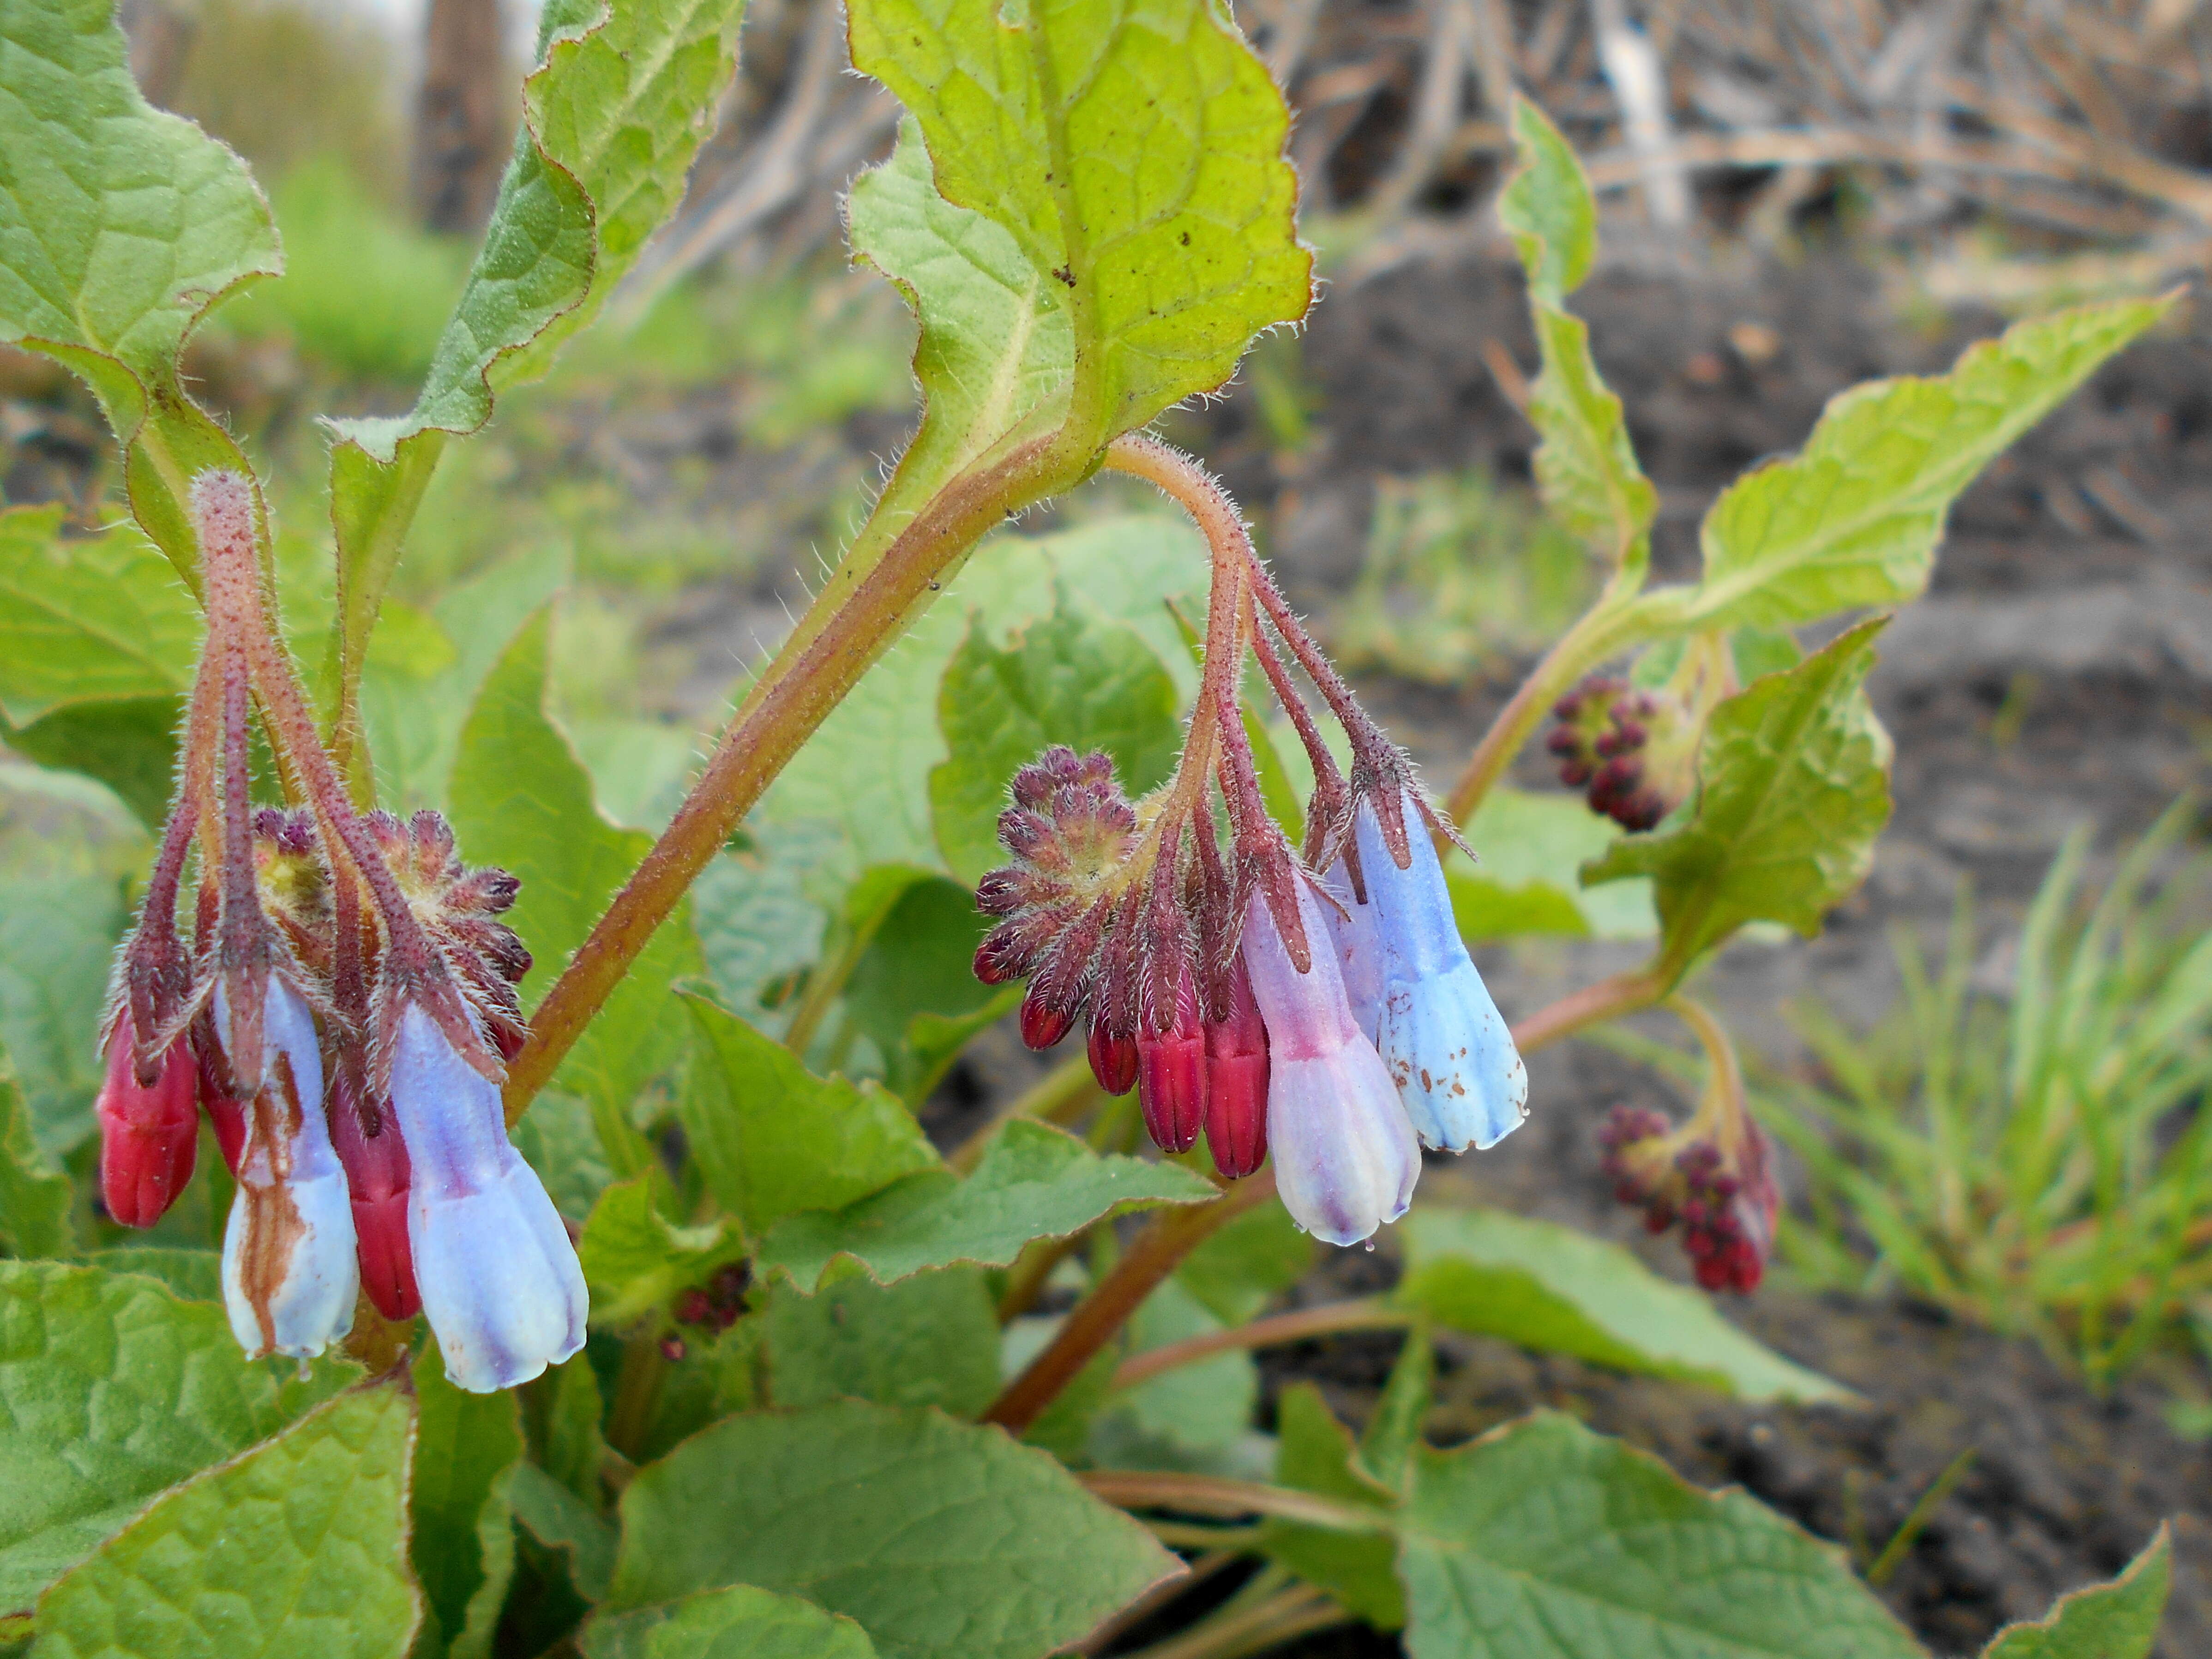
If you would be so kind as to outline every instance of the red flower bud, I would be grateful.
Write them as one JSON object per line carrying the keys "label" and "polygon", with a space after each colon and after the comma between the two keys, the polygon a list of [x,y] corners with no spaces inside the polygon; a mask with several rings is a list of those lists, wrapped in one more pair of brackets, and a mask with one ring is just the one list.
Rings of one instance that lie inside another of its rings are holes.
{"label": "red flower bud", "polygon": [[1136,1042],[1139,1104],[1147,1129],[1156,1145],[1171,1152],[1187,1152],[1196,1141],[1205,1111],[1207,1082],[1205,1034],[1197,1010],[1194,981],[1186,969],[1176,988],[1173,1024],[1160,1030],[1140,1028]]}
{"label": "red flower bud", "polygon": [[101,1172],[105,1206],[114,1220],[133,1227],[150,1227],[163,1215],[191,1176],[196,1159],[198,1127],[194,1059],[187,1042],[177,1041],[163,1054],[156,1079],[150,1087],[137,1081],[133,1054],[132,1024],[127,1013],[118,1024],[108,1042],[106,1078],[95,1107],[102,1133]]}
{"label": "red flower bud", "polygon": [[421,1308],[408,1231],[409,1160],[396,1119],[388,1110],[381,1114],[375,1135],[368,1133],[357,1101],[357,1087],[348,1081],[349,1066],[339,1066],[330,1117],[334,1149],[346,1172],[355,1229],[362,1288],[386,1319],[410,1321]]}
{"label": "red flower bud", "polygon": [[1094,1018],[1090,1029],[1087,1054],[1093,1074],[1101,1088],[1109,1096],[1125,1096],[1137,1082],[1139,1069],[1139,1048],[1133,1038],[1110,1034],[1101,1021]]}
{"label": "red flower bud", "polygon": [[1049,1049],[1063,1039],[1073,1023],[1073,1014],[1063,1008],[1045,1004],[1033,992],[1024,1000],[1019,1012],[1019,1025],[1023,1040],[1027,1046],[1035,1050]]}
{"label": "red flower bud", "polygon": [[1240,1178],[1257,1171],[1267,1158],[1267,1107],[1270,1066],[1267,1031],[1252,994],[1249,975],[1241,952],[1231,965],[1231,1016],[1205,1027],[1207,1074],[1204,1129],[1216,1170],[1225,1177]]}
{"label": "red flower bud", "polygon": [[234,1176],[237,1174],[247,1133],[244,1103],[231,1093],[224,1078],[222,1060],[213,1040],[211,1026],[206,1026],[207,1036],[198,1048],[197,1082],[198,1105],[209,1116],[225,1164]]}

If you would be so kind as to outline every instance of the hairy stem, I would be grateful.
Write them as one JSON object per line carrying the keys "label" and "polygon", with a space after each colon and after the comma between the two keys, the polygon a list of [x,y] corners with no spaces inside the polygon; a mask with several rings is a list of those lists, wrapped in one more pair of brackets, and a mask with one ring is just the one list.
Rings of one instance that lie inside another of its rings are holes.
{"label": "hairy stem", "polygon": [[1420,1316],[1415,1311],[1391,1307],[1378,1297],[1291,1311],[1174,1342],[1131,1357],[1115,1370],[1111,1385],[1117,1390],[1131,1388],[1164,1372],[1199,1362],[1224,1352],[1285,1345],[1326,1335],[1360,1330],[1402,1328],[1413,1324]]}
{"label": "hairy stem", "polygon": [[1648,967],[1610,977],[1565,996],[1532,1014],[1511,1029],[1516,1045],[1524,1055],[1600,1023],[1655,1005],[1664,996],[1673,980],[1653,967]]}
{"label": "hairy stem", "polygon": [[528,1041],[510,1067],[504,1097],[509,1123],[519,1118],[664,921],[781,769],[927,602],[940,575],[1005,516],[1079,480],[1091,457],[1074,454],[1057,440],[1039,440],[945,487],[856,581],[831,580],[803,619],[799,632],[750,690],[684,804],[539,1005]]}

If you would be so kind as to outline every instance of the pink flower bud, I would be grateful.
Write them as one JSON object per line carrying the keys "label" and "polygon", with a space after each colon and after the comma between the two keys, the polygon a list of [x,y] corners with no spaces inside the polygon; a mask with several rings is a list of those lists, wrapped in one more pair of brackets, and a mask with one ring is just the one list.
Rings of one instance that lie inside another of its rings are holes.
{"label": "pink flower bud", "polygon": [[1094,1018],[1090,1029],[1086,1052],[1093,1074],[1102,1090],[1114,1097],[1125,1095],[1137,1084],[1139,1072],[1139,1051],[1137,1042],[1130,1036],[1111,1034],[1102,1021]]}
{"label": "pink flower bud", "polygon": [[1241,951],[1230,969],[1231,1009],[1227,1018],[1206,1024],[1207,1074],[1205,1126],[1209,1151],[1217,1170],[1226,1178],[1240,1178],[1255,1172],[1266,1160],[1267,1151],[1267,1109],[1270,1069],[1267,1032],[1253,995],[1249,973]]}
{"label": "pink flower bud", "polygon": [[101,1170],[103,1199],[110,1217],[125,1226],[151,1227],[167,1211],[191,1177],[196,1158],[198,1129],[194,1060],[188,1043],[179,1038],[161,1057],[159,1075],[150,1087],[139,1082],[133,1057],[132,1021],[126,1012],[117,1024],[107,1044],[106,1075],[95,1109],[102,1134]]}
{"label": "pink flower bud", "polygon": [[380,1313],[392,1321],[410,1321],[421,1309],[408,1235],[409,1160],[398,1124],[390,1112],[380,1114],[375,1135],[367,1133],[356,1089],[342,1069],[334,1092],[331,1128],[336,1152],[348,1176],[362,1285]]}
{"label": "pink flower bud", "polygon": [[1187,968],[1177,982],[1171,1024],[1158,1030],[1140,1027],[1136,1041],[1139,1102],[1146,1127],[1156,1146],[1172,1153],[1188,1151],[1196,1142],[1205,1112],[1207,1079],[1204,1030],[1198,1012],[1194,981]]}

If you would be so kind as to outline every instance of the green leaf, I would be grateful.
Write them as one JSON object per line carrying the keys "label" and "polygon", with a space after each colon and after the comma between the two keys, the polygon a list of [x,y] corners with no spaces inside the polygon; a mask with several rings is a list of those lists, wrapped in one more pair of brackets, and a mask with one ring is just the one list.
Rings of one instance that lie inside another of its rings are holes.
{"label": "green leaf", "polygon": [[[914,113],[928,143],[937,191],[951,204],[985,216],[1012,240],[1042,305],[1065,317],[1074,356],[1068,416],[1089,453],[1187,397],[1221,385],[1254,334],[1304,316],[1310,300],[1311,258],[1295,237],[1296,179],[1283,152],[1288,114],[1266,70],[1225,15],[1203,0],[1159,0],[1108,13],[1073,0],[1042,0],[1012,15],[990,0],[866,0],[854,9],[849,33],[855,66],[886,83]],[[945,287],[1006,278],[970,265],[950,274]]]}
{"label": "green leaf", "polygon": [[785,1407],[818,1405],[840,1398],[862,1399],[889,1406],[935,1406],[957,1417],[975,1418],[991,1402],[1000,1385],[999,1320],[979,1269],[957,1267],[920,1274],[886,1287],[858,1275],[836,1279],[810,1297],[784,1282],[773,1286],[766,1317],[769,1389],[775,1405]]}
{"label": "green leaf", "polygon": [[28,1103],[3,1046],[0,1048],[0,1247],[19,1256],[52,1256],[74,1254],[75,1240],[70,1221],[75,1197],[69,1179],[48,1168],[33,1136]]}
{"label": "green leaf", "polygon": [[1585,861],[1602,855],[1620,833],[1609,821],[1590,811],[1580,797],[1556,792],[1529,792],[1501,786],[1492,789],[1465,830],[1480,860],[1472,863],[1455,849],[1444,859],[1445,875],[1460,932],[1472,944],[1535,934],[1613,939],[1649,938],[1658,929],[1649,883],[1620,882],[1594,890],[1583,889],[1578,871]]}
{"label": "green leaf", "polygon": [[[516,635],[487,678],[461,734],[450,794],[452,819],[464,854],[472,863],[499,865],[520,878],[521,892],[507,918],[535,957],[526,1002],[549,985],[651,846],[651,836],[613,826],[596,809],[588,775],[544,710],[550,612],[541,610]],[[685,907],[679,907],[648,943],[556,1074],[557,1085],[592,1102],[609,1165],[621,1176],[642,1168],[634,1139],[624,1133],[628,1111],[640,1090],[680,1056],[684,1028],[670,1015],[669,990],[676,978],[697,973],[703,965]]]}
{"label": "green leaf", "polygon": [[1497,1211],[1417,1205],[1404,1226],[1407,1267],[1396,1298],[1453,1329],[1501,1338],[1532,1350],[1566,1353],[1622,1370],[1675,1377],[1756,1401],[1843,1401],[1854,1398],[1838,1385],[1778,1356],[1727,1323],[1702,1294],[1657,1278],[1624,1248],[1564,1226]]}
{"label": "green leaf", "polygon": [[115,884],[96,878],[39,878],[0,877],[0,1042],[13,1060],[31,1116],[32,1133],[46,1155],[57,1160],[82,1141],[94,1129],[93,1105],[100,1079],[98,1030],[114,946],[125,919]]}
{"label": "green leaf", "polygon": [[714,1268],[744,1255],[743,1236],[727,1218],[694,1226],[678,1226],[665,1218],[653,1189],[666,1186],[666,1177],[657,1170],[609,1187],[591,1212],[580,1237],[579,1254],[591,1295],[591,1322],[611,1327],[625,1325],[655,1310],[667,1308],[684,1287],[702,1284]]}
{"label": "green leaf", "polygon": [[1018,630],[1006,650],[994,648],[981,625],[975,626],[945,671],[939,695],[939,721],[951,756],[930,775],[930,798],[937,841],[954,873],[972,886],[1005,856],[995,830],[1012,773],[1052,743],[1066,744],[1079,754],[1103,749],[1113,757],[1121,787],[1133,799],[1158,786],[1171,770],[1181,740],[1176,686],[1156,657],[1130,629],[1091,623],[1058,605],[1049,618]]}
{"label": "green leaf", "polygon": [[202,633],[197,607],[160,551],[133,526],[119,525],[98,536],[69,541],[61,538],[62,507],[55,505],[0,509],[0,710],[12,726],[29,726],[58,707],[105,700],[174,696],[186,689]]}
{"label": "green leaf", "polygon": [[1500,220],[1514,239],[1528,276],[1532,320],[1543,367],[1531,389],[1528,415],[1542,437],[1533,465],[1543,500],[1559,522],[1638,585],[1648,565],[1650,530],[1657,509],[1657,494],[1641,471],[1629,440],[1620,398],[1602,383],[1592,358],[1586,324],[1565,309],[1565,295],[1581,284],[1594,260],[1596,240],[1595,201],[1579,161],[1562,135],[1539,107],[1525,97],[1514,100],[1513,126],[1520,167],[1500,198]]}
{"label": "green leaf", "polygon": [[1239,1324],[1253,1317],[1273,1297],[1304,1278],[1313,1264],[1316,1245],[1310,1236],[1300,1230],[1280,1204],[1261,1204],[1218,1228],[1186,1257],[1176,1273],[1182,1286],[1225,1324]]}
{"label": "green leaf", "polygon": [[1711,1495],[1686,1485],[1651,1456],[1595,1435],[1565,1417],[1546,1413],[1522,1420],[1449,1452],[1416,1450],[1398,1559],[1408,1614],[1407,1648],[1413,1659],[1577,1659],[1589,1655],[1665,1653],[1671,1659],[1923,1659],[1922,1650],[1845,1565],[1840,1554],[1737,1490]]}
{"label": "green leaf", "polygon": [[91,386],[125,450],[125,483],[134,514],[188,581],[196,581],[197,550],[183,507],[191,477],[210,465],[249,470],[236,444],[183,392],[176,362],[187,335],[210,308],[252,278],[283,268],[271,212],[239,157],[181,118],[153,109],[142,97],[127,66],[125,41],[106,0],[47,0],[10,8],[0,33],[0,339],[59,360]]}
{"label": "green leaf", "polygon": [[612,1574],[617,1545],[617,1529],[563,1483],[537,1465],[525,1462],[514,1467],[506,1488],[516,1519],[540,1544],[565,1556],[571,1581],[580,1595],[591,1602],[603,1599]]}
{"label": "green leaf", "polygon": [[608,1605],[618,1609],[672,1600],[702,1589],[739,1583],[794,1593],[858,1621],[887,1659],[1030,1659],[1081,1639],[1110,1613],[1178,1569],[1137,1522],[1087,1495],[1047,1453],[1015,1444],[997,1429],[957,1424],[935,1411],[846,1401],[793,1413],[744,1414],[712,1425],[639,1474],[622,1498],[623,1548]]}
{"label": "green leaf", "polygon": [[0,1466],[9,1473],[0,1486],[0,1612],[27,1609],[43,1587],[116,1532],[152,1498],[179,1480],[266,1437],[342,1387],[359,1370],[340,1361],[321,1361],[304,1380],[289,1361],[278,1367],[244,1362],[221,1306],[182,1302],[151,1279],[53,1263],[0,1262]]}
{"label": "green leaf", "polygon": [[[1253,1419],[1260,1392],[1257,1370],[1250,1353],[1233,1349],[1159,1374],[1114,1396],[1097,1419],[1087,1443],[1096,1461],[1106,1467],[1183,1469],[1238,1475],[1265,1475],[1265,1441],[1255,1432]],[[1224,1329],[1224,1324],[1179,1282],[1170,1278],[1141,1304],[1128,1324],[1128,1351],[1132,1355]]]}
{"label": "green leaf", "polygon": [[149,831],[157,831],[165,820],[175,780],[177,735],[184,711],[184,697],[174,696],[74,703],[60,707],[29,726],[16,728],[0,714],[0,743],[42,767],[84,774],[106,786]]}
{"label": "green leaf", "polygon": [[220,1251],[211,1249],[130,1245],[93,1252],[83,1258],[87,1263],[112,1273],[143,1274],[165,1285],[181,1300],[217,1303],[222,1302]]}
{"label": "green leaf", "polygon": [[584,1659],[874,1659],[877,1651],[860,1626],[849,1619],[825,1612],[807,1601],[745,1585],[699,1591],[676,1601],[589,1621],[580,1635]]}
{"label": "green leaf", "polygon": [[1423,1430],[1433,1397],[1435,1367],[1434,1346],[1425,1324],[1412,1328],[1387,1381],[1382,1395],[1362,1437],[1362,1443],[1352,1463],[1355,1473],[1394,1497],[1403,1493],[1413,1450],[1422,1443]]}
{"label": "green leaf", "polygon": [[836,1212],[793,1215],[776,1226],[761,1244],[756,1261],[759,1272],[782,1271],[802,1289],[811,1289],[834,1260],[849,1255],[880,1283],[890,1283],[931,1267],[958,1263],[1006,1267],[1031,1238],[1066,1237],[1127,1206],[1208,1201],[1218,1194],[1212,1183],[1176,1164],[1094,1153],[1078,1139],[1051,1126],[1016,1119],[998,1133],[964,1181],[940,1169],[916,1174]]}
{"label": "green leaf", "polygon": [[2062,1597],[2045,1620],[2008,1626],[1994,1638],[1982,1659],[2147,1659],[2157,1637],[2171,1583],[2171,1540],[2168,1528],[2162,1524],[2154,1540],[2118,1577],[2106,1583],[2073,1591]]}
{"label": "green leaf", "polygon": [[902,864],[933,870],[945,867],[930,817],[930,774],[949,755],[938,721],[939,686],[950,662],[969,636],[972,617],[981,617],[996,643],[1050,617],[1063,597],[1069,610],[1094,622],[1124,623],[1138,634],[1188,697],[1197,683],[1165,601],[1179,599],[1202,605],[1208,566],[1205,545],[1187,521],[1154,514],[1128,514],[1048,537],[994,535],[972,554],[940,599],[864,678],[780,775],[758,814],[766,822],[807,826],[817,837],[834,824],[846,844],[845,874],[849,881],[870,866]]}
{"label": "green leaf", "polygon": [[[1406,1625],[1404,1599],[1393,1569],[1395,1545],[1388,1535],[1350,1533],[1270,1520],[1260,1547],[1272,1559],[1333,1595],[1350,1612],[1378,1629],[1395,1632]],[[1284,1389],[1278,1401],[1276,1484],[1350,1504],[1377,1506],[1380,1494],[1355,1468],[1356,1447],[1349,1431],[1338,1421],[1314,1383],[1300,1382]]]}
{"label": "green leaf", "polygon": [[1692,598],[1689,627],[1750,624],[1784,628],[1855,607],[1896,605],[1925,591],[1950,504],[1984,466],[2081,384],[2101,363],[2166,314],[2172,299],[2087,306],[2019,323],[1997,339],[1972,346],[1947,375],[1870,381],[1833,398],[1798,456],[1766,465],[1739,478],[1712,506],[1702,527],[1705,579]]}
{"label": "green leaf", "polygon": [[341,672],[341,708],[349,708],[369,637],[409,528],[448,434],[472,434],[490,420],[495,393],[544,374],[561,344],[590,322],[653,230],[680,201],[688,171],[735,70],[743,0],[646,0],[602,7],[592,0],[554,0],[541,18],[541,65],[524,82],[523,123],[485,237],[414,408],[405,416],[337,422],[330,489],[338,545],[339,611],[333,640]]}
{"label": "green leaf", "polygon": [[699,997],[688,997],[697,1036],[678,1110],[698,1166],[718,1203],[755,1236],[802,1210],[836,1210],[918,1171],[936,1170],[941,1161],[910,1114],[896,1099],[873,1084],[816,1079],[789,1051],[747,1024]]}
{"label": "green leaf", "polygon": [[543,1425],[542,1463],[549,1474],[596,1510],[602,1498],[601,1474],[607,1449],[600,1427],[604,1414],[603,1397],[588,1356],[580,1353],[549,1373],[556,1379]]}
{"label": "green leaf", "polygon": [[1762,678],[1716,707],[1698,750],[1698,787],[1688,815],[1650,835],[1622,837],[1583,872],[1590,884],[1637,875],[1654,878],[1667,964],[1676,975],[1748,921],[1776,921],[1808,937],[1817,934],[1826,910],[1854,889],[1871,868],[1874,843],[1889,815],[1890,742],[1864,695],[1863,682],[1875,660],[1874,642],[1887,619],[1877,617],[1852,628],[1795,668]]}
{"label": "green leaf", "polygon": [[314,1654],[320,1659],[396,1659],[408,1652],[421,1606],[406,1570],[410,1401],[400,1389],[387,1387],[349,1392],[234,1463],[220,1466],[170,1493],[47,1593],[38,1610],[40,1659],[257,1659]]}
{"label": "green leaf", "polygon": [[884,1083],[912,1107],[925,1100],[969,1035],[1002,1015],[1020,995],[1019,987],[988,988],[974,976],[971,960],[986,927],[969,889],[943,878],[927,878],[905,888],[876,927],[845,986],[845,1011],[855,1030],[872,1040],[884,1058]]}
{"label": "green leaf", "polygon": [[507,1480],[523,1456],[523,1437],[516,1396],[509,1390],[483,1395],[465,1393],[447,1381],[437,1344],[424,1342],[411,1370],[418,1413],[409,1494],[410,1554],[423,1599],[423,1632],[418,1650],[463,1659],[485,1659],[514,1569],[514,1545]]}

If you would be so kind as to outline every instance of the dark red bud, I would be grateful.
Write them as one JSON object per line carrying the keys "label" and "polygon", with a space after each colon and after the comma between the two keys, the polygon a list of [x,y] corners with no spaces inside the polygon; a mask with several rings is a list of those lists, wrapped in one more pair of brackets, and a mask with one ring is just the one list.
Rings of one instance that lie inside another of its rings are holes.
{"label": "dark red bud", "polygon": [[108,1045],[106,1077],[95,1108],[102,1133],[101,1169],[103,1198],[108,1212],[118,1223],[135,1227],[150,1227],[164,1214],[192,1176],[197,1153],[196,1066],[189,1045],[179,1040],[164,1054],[155,1083],[149,1087],[137,1081],[132,1050],[131,1022],[126,1015],[118,1024]]}
{"label": "dark red bud", "polygon": [[410,1321],[421,1309],[421,1299],[412,1265],[407,1214],[410,1173],[409,1158],[396,1121],[388,1110],[377,1115],[375,1134],[368,1133],[349,1067],[341,1064],[333,1082],[330,1125],[334,1149],[347,1175],[362,1285],[380,1313],[391,1321]]}
{"label": "dark red bud", "polygon": [[1024,1000],[1019,1011],[1019,1024],[1023,1042],[1033,1050],[1045,1050],[1054,1047],[1063,1039],[1073,1023],[1072,1012],[1040,1001],[1033,991]]}
{"label": "dark red bud", "polygon": [[680,1323],[695,1326],[708,1326],[718,1322],[716,1310],[706,1291],[694,1286],[684,1291],[678,1301],[673,1317]]}
{"label": "dark red bud", "polygon": [[1191,979],[1186,972],[1178,992],[1176,1024],[1164,1032],[1139,1034],[1136,1040],[1139,1101],[1148,1132],[1156,1145],[1167,1152],[1183,1152],[1195,1144],[1205,1115],[1207,1093],[1206,1048],[1203,1029],[1198,1018]]}
{"label": "dark red bud", "polygon": [[230,1093],[221,1071],[222,1062],[210,1049],[202,1053],[198,1066],[198,1097],[199,1107],[207,1113],[227,1168],[235,1176],[243,1154],[246,1129],[243,1103]]}
{"label": "dark red bud", "polygon": [[1139,1052],[1136,1042],[1129,1036],[1109,1034],[1102,1023],[1094,1018],[1090,1029],[1087,1050],[1091,1067],[1100,1087],[1109,1096],[1125,1096],[1136,1084],[1139,1069]]}
{"label": "dark red bud", "polygon": [[680,1336],[671,1334],[661,1338],[659,1346],[664,1358],[670,1364],[680,1363],[687,1355],[687,1345]]}
{"label": "dark red bud", "polygon": [[1267,1158],[1267,1102],[1270,1067],[1267,1036],[1251,991],[1248,975],[1241,953],[1230,967],[1230,1018],[1206,1025],[1207,1080],[1204,1127],[1215,1169],[1226,1178],[1240,1178],[1257,1171]]}

